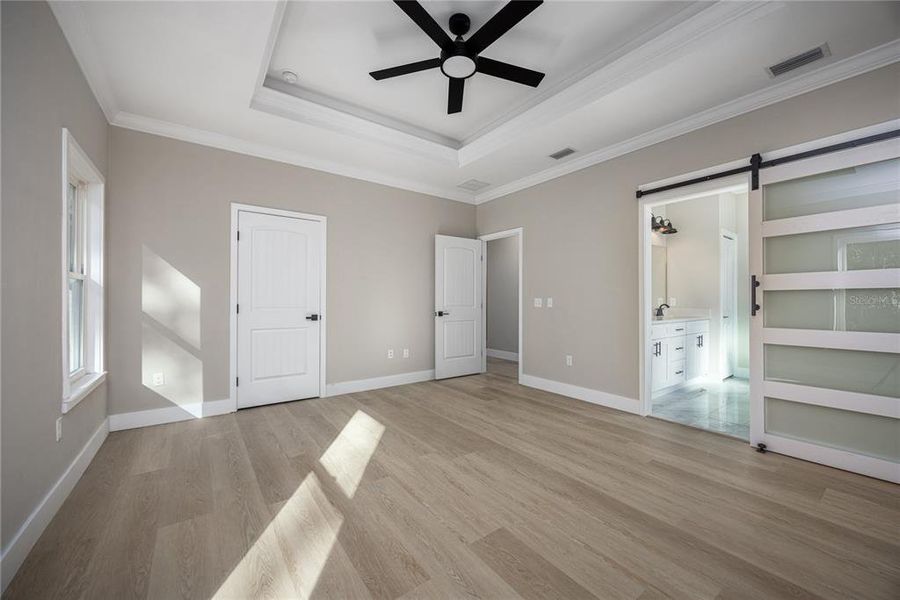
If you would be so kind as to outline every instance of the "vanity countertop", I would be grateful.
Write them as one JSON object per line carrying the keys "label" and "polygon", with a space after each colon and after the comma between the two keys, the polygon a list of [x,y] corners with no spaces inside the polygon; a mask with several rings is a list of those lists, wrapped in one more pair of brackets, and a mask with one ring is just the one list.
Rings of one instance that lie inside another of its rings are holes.
{"label": "vanity countertop", "polygon": [[662,323],[669,322],[678,322],[697,321],[710,320],[710,317],[704,316],[680,317],[674,316],[676,317],[663,316],[665,317],[659,318],[654,316],[651,321],[655,323],[658,322]]}

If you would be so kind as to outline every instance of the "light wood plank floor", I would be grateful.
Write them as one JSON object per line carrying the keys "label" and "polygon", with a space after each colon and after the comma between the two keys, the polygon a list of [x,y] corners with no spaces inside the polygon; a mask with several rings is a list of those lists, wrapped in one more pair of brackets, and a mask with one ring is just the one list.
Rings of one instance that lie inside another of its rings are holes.
{"label": "light wood plank floor", "polygon": [[254,598],[258,597],[387,598],[836,598],[899,598],[900,589],[900,487],[773,454],[757,455],[745,443],[670,423],[633,416],[516,385],[514,368],[495,362],[485,375],[259,408],[225,416],[111,434],[79,484],[37,544],[4,596],[10,598]]}

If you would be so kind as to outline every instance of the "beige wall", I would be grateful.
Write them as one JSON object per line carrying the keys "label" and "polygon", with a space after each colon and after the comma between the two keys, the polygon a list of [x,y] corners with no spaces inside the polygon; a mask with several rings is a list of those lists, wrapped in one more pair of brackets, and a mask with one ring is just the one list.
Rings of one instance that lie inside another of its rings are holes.
{"label": "beige wall", "polygon": [[[110,168],[108,206],[110,414],[171,406],[182,398],[215,401],[229,397],[229,350],[230,204],[234,202],[273,207],[327,216],[327,381],[331,383],[433,369],[434,233],[475,237],[475,206],[114,127],[110,129]],[[170,289],[179,289],[181,298],[164,321],[180,324],[174,328],[142,312],[142,285],[169,280]],[[168,366],[165,385],[155,389],[143,384],[147,373]],[[410,349],[410,359],[400,358],[402,347]],[[387,348],[395,348],[395,359],[386,359]],[[199,295],[199,303],[188,300]]]}
{"label": "beige wall", "polygon": [[518,235],[489,241],[487,245],[487,319],[486,328],[488,349],[501,350],[518,354],[518,246],[519,240]]}
{"label": "beige wall", "polygon": [[[900,117],[900,65],[893,65],[684,135],[478,206],[479,233],[524,226],[524,373],[638,399],[639,377],[638,288],[638,212],[634,192],[638,185],[776,149]],[[532,309],[531,297],[554,297],[554,309]],[[574,354],[574,367],[565,367],[565,354]]]}
{"label": "beige wall", "polygon": [[62,377],[61,318],[61,128],[67,127],[101,172],[107,172],[107,124],[47,4],[2,2],[2,268],[2,447],[2,543],[4,548],[106,417],[106,387],[99,388],[63,417],[61,442],[55,442],[55,420],[61,416]]}

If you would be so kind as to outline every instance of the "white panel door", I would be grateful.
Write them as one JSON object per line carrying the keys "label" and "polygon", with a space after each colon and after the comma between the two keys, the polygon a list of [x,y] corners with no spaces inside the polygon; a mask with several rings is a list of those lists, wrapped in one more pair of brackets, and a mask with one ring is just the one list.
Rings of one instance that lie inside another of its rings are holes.
{"label": "white panel door", "polygon": [[435,235],[435,375],[437,379],[480,373],[482,369],[481,345],[482,335],[482,270],[483,242],[479,240]]}
{"label": "white panel door", "polygon": [[318,396],[320,382],[321,314],[320,299],[322,222],[242,211],[239,215],[238,270],[237,358],[238,366],[237,405],[241,408]]}
{"label": "white panel door", "polygon": [[758,283],[750,300],[757,305],[751,320],[751,444],[763,444],[769,450],[900,483],[900,237],[900,140],[894,139],[768,168],[760,172],[760,187],[750,193],[750,268]]}

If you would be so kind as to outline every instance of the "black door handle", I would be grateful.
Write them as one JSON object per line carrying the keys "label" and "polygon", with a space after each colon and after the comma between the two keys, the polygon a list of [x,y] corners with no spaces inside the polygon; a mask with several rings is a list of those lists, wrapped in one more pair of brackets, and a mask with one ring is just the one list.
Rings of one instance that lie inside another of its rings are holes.
{"label": "black door handle", "polygon": [[314,314],[306,316],[306,320],[314,321],[318,321],[319,319],[319,315],[317,314]]}
{"label": "black door handle", "polygon": [[755,275],[751,275],[751,316],[755,316],[761,307],[757,302],[757,298],[756,289],[760,286],[760,282]]}

